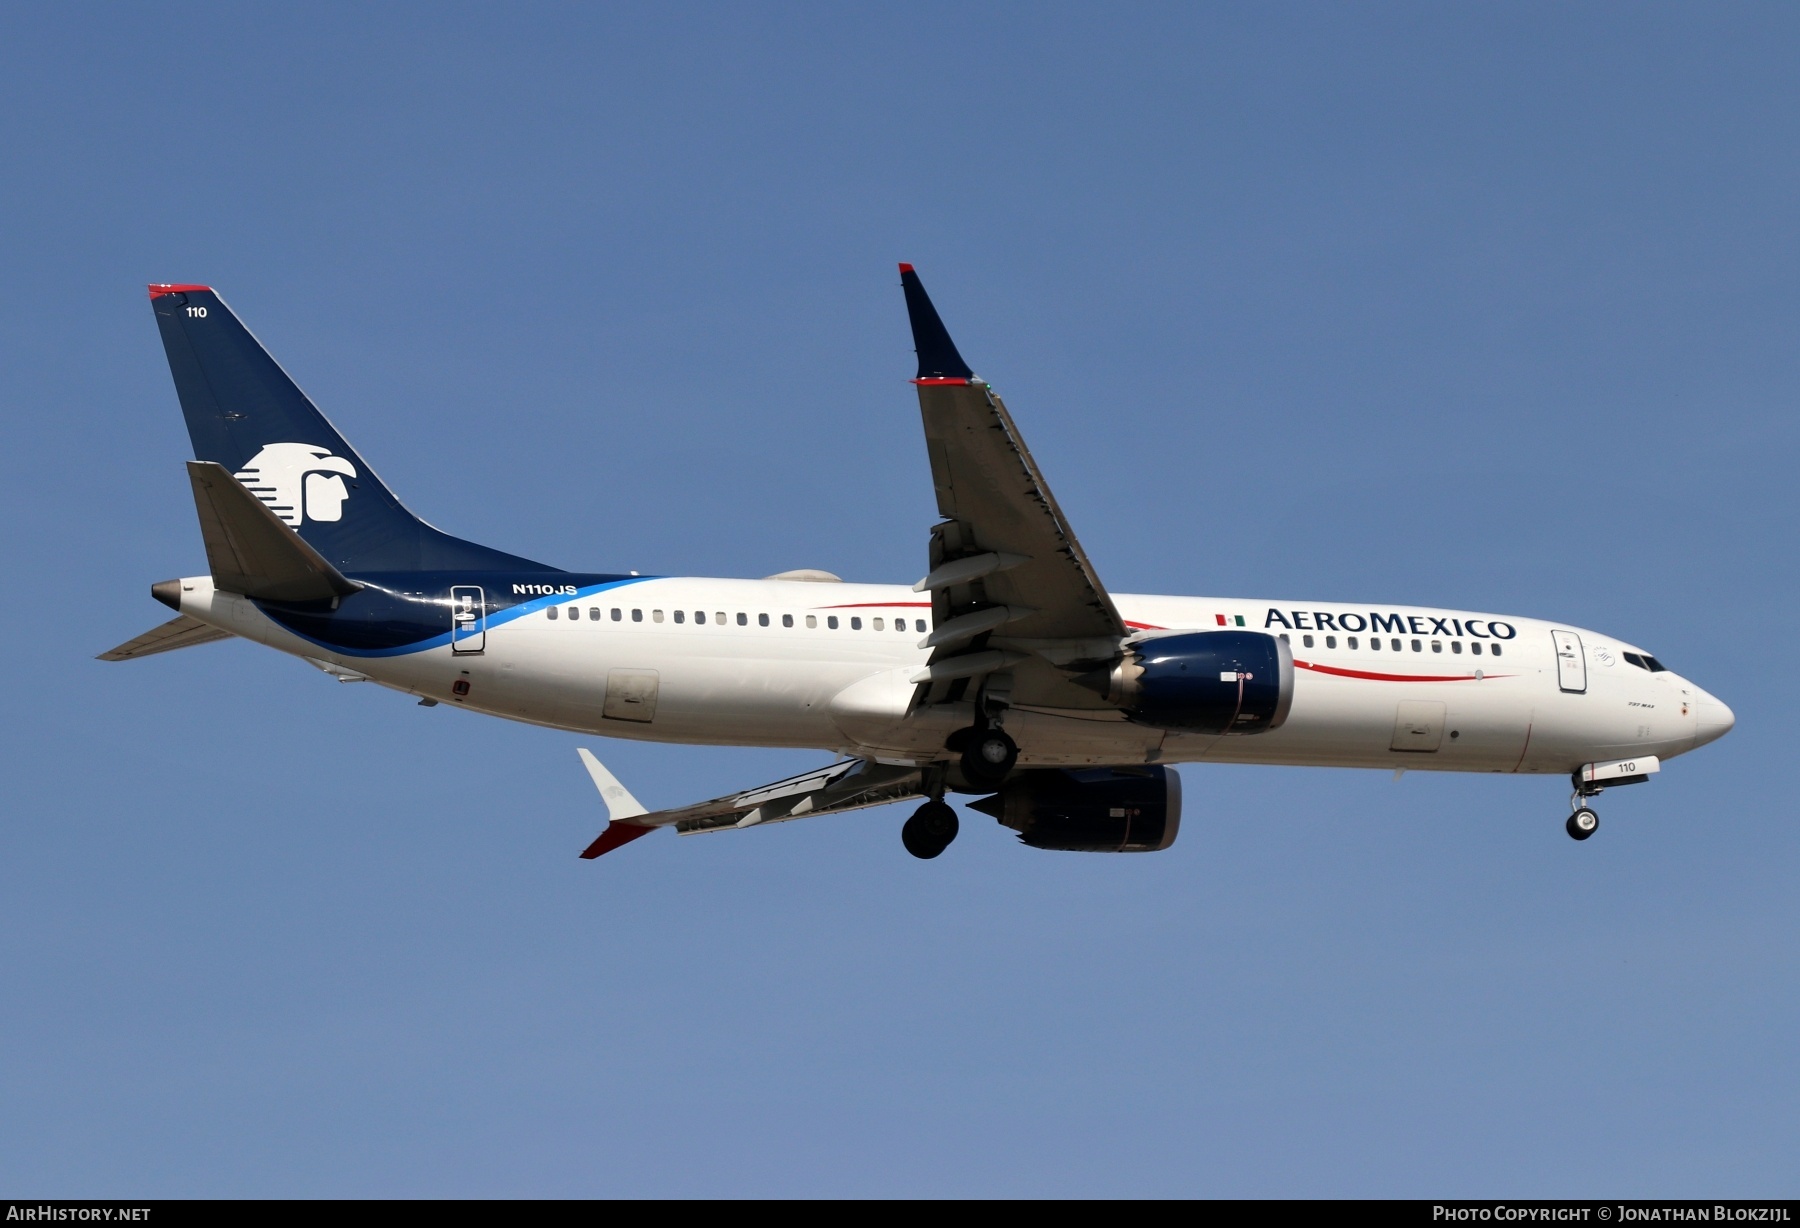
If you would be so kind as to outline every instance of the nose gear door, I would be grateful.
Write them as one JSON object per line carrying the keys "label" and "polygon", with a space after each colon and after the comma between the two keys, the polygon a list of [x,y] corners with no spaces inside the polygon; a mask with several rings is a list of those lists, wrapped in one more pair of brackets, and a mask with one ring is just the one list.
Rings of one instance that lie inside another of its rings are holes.
{"label": "nose gear door", "polygon": [[1559,687],[1565,693],[1586,693],[1587,679],[1583,649],[1580,638],[1575,632],[1553,629],[1552,634],[1556,652]]}
{"label": "nose gear door", "polygon": [[451,642],[453,653],[459,655],[471,655],[485,652],[485,597],[483,588],[478,586],[454,586],[451,590],[452,613]]}

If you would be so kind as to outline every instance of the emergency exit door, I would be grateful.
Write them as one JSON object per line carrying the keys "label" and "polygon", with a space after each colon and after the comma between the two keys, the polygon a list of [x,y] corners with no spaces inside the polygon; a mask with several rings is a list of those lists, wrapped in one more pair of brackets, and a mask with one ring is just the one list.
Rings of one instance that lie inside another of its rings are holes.
{"label": "emergency exit door", "polygon": [[482,653],[485,648],[485,599],[483,587],[475,586],[454,586],[451,590],[452,611],[451,644],[454,654],[464,655]]}
{"label": "emergency exit door", "polygon": [[1566,693],[1585,693],[1587,686],[1584,652],[1580,638],[1576,633],[1555,629],[1552,633],[1556,653],[1559,688]]}

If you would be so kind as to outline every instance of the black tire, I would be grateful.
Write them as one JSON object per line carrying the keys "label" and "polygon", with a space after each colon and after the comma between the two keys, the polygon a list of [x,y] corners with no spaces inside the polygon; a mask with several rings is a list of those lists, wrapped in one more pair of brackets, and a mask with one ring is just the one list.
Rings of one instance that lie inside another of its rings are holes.
{"label": "black tire", "polygon": [[961,824],[953,807],[941,801],[931,801],[924,804],[902,827],[902,841],[908,852],[921,859],[931,859],[940,855],[957,836]]}
{"label": "black tire", "polygon": [[1580,807],[1570,816],[1566,824],[1566,830],[1570,837],[1578,841],[1586,840],[1594,834],[1599,824],[1599,818],[1596,812],[1586,807]]}
{"label": "black tire", "polygon": [[971,786],[978,789],[998,789],[1017,763],[1018,746],[1002,729],[971,731],[960,759],[962,774]]}

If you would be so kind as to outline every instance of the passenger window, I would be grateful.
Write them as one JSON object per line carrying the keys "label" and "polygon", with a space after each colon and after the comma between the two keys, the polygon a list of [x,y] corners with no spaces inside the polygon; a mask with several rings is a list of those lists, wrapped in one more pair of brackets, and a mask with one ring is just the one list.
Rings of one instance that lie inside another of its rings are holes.
{"label": "passenger window", "polygon": [[805,616],[805,624],[808,629],[817,629],[817,616],[809,614]]}
{"label": "passenger window", "polygon": [[1291,644],[1290,636],[1285,632],[1280,634],[1280,638],[1283,642]]}
{"label": "passenger window", "polygon": [[696,611],[694,615],[694,620],[697,625],[704,625],[707,621],[705,611]]}
{"label": "passenger window", "polygon": [[1501,646],[1498,644],[1494,644],[1490,645],[1490,654],[1497,657],[1501,655]]}
{"label": "passenger window", "polygon": [[1310,648],[1314,646],[1314,637],[1309,634],[1303,636],[1303,646]]}
{"label": "passenger window", "polygon": [[559,619],[558,607],[550,606],[545,611],[547,619],[554,620]]}
{"label": "passenger window", "polygon": [[792,614],[784,614],[782,617],[782,626],[788,628],[793,627],[794,623]]}
{"label": "passenger window", "polygon": [[664,613],[659,609],[652,611],[652,621],[659,624],[664,621]]}
{"label": "passenger window", "polygon": [[881,631],[885,630],[884,620],[879,617],[872,618],[872,629],[876,631]]}
{"label": "passenger window", "polygon": [[675,623],[680,624],[685,623],[686,616],[685,611],[679,610],[673,611],[673,619]]}
{"label": "passenger window", "polygon": [[623,613],[621,608],[611,608],[611,618],[613,622],[622,621]]}
{"label": "passenger window", "polygon": [[1411,650],[1416,653],[1423,651],[1422,643],[1419,639],[1415,639],[1411,641]]}
{"label": "passenger window", "polygon": [[1472,642],[1470,646],[1470,651],[1472,655],[1481,655],[1483,650],[1481,642]]}
{"label": "passenger window", "polygon": [[1398,652],[1402,650],[1402,644],[1400,639],[1393,637],[1390,641],[1390,647],[1392,651]]}
{"label": "passenger window", "polygon": [[1377,651],[1381,651],[1382,643],[1378,637],[1371,637],[1369,643],[1372,650]]}
{"label": "passenger window", "polygon": [[641,608],[634,608],[632,611],[632,621],[637,622],[641,622],[643,621]]}
{"label": "passenger window", "polygon": [[1328,635],[1326,638],[1326,647],[1334,649],[1337,647],[1337,641],[1335,635]]}
{"label": "passenger window", "polygon": [[1351,650],[1356,650],[1358,647],[1358,638],[1354,636],[1347,637],[1347,647]]}
{"label": "passenger window", "polygon": [[1461,654],[1463,651],[1463,643],[1459,640],[1451,642],[1451,649],[1454,654]]}
{"label": "passenger window", "polygon": [[829,629],[838,629],[839,624],[839,620],[837,616],[827,616],[827,625]]}
{"label": "passenger window", "polygon": [[862,629],[862,621],[860,617],[852,617],[850,620],[851,629],[859,630]]}
{"label": "passenger window", "polygon": [[720,625],[727,625],[728,620],[725,612],[716,612],[715,617],[716,622]]}
{"label": "passenger window", "polygon": [[602,621],[602,612],[600,608],[594,607],[590,607],[588,613],[589,619],[593,621]]}
{"label": "passenger window", "polygon": [[915,622],[915,628],[918,632],[922,633],[927,631],[927,624],[925,620],[921,619],[917,619]]}
{"label": "passenger window", "polygon": [[748,625],[748,619],[745,613],[739,612],[736,617],[737,624],[740,626],[744,626]]}
{"label": "passenger window", "polygon": [[1442,641],[1434,640],[1431,643],[1431,651],[1434,653],[1443,653]]}

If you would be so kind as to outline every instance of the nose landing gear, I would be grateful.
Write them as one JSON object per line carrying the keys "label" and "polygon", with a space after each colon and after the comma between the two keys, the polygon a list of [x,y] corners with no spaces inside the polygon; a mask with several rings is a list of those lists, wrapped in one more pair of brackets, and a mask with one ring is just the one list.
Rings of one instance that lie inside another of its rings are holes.
{"label": "nose landing gear", "polygon": [[1593,835],[1599,826],[1599,815],[1589,804],[1589,799],[1598,796],[1604,788],[1585,779],[1581,770],[1577,769],[1572,775],[1573,791],[1570,801],[1572,812],[1565,825],[1565,829],[1570,837],[1578,841],[1584,841]]}
{"label": "nose landing gear", "polygon": [[[1598,829],[1599,817],[1595,811],[1585,805],[1578,805],[1566,822],[1566,830],[1570,837],[1578,841],[1586,840]],[[1577,795],[1578,803],[1581,798]]]}
{"label": "nose landing gear", "polygon": [[960,825],[954,808],[938,798],[926,802],[905,823],[902,830],[902,843],[910,854],[921,859],[931,859],[940,855],[957,836]]}

